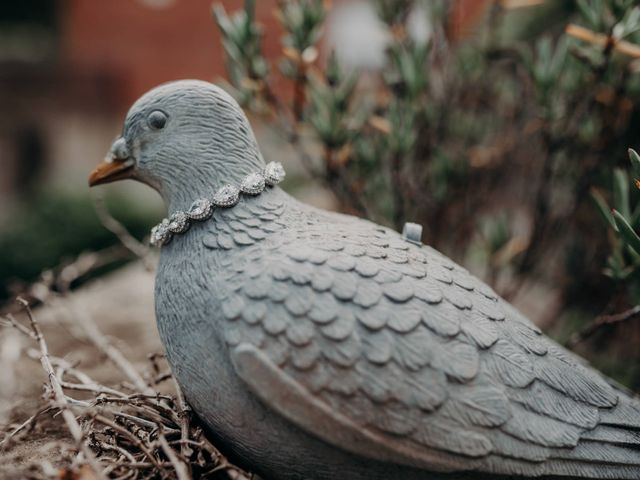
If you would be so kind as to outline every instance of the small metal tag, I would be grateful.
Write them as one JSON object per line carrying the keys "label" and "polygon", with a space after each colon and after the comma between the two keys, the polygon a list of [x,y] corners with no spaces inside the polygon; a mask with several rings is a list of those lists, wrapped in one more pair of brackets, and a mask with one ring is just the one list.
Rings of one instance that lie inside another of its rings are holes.
{"label": "small metal tag", "polygon": [[406,222],[403,227],[402,234],[403,238],[407,241],[418,245],[422,245],[421,241],[423,228],[422,225],[416,223]]}

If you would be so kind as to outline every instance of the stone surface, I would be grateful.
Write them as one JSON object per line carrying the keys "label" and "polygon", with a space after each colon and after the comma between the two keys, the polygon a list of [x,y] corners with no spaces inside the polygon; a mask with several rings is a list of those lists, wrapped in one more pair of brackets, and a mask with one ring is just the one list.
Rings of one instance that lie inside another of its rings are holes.
{"label": "stone surface", "polygon": [[[216,210],[210,220],[198,224],[163,247],[156,280],[156,312],[160,334],[173,369],[194,409],[209,426],[211,433],[234,459],[268,479],[435,479],[541,477],[640,479],[640,403],[553,341],[479,280],[430,247],[406,241],[401,234],[358,218],[318,210],[300,203],[275,186],[256,197],[242,197],[234,207]],[[237,104],[217,87],[203,82],[185,81],[161,86],[141,98],[129,111],[123,132],[128,145],[139,145],[132,176],[160,190],[170,211],[183,210],[213,187],[226,183],[239,184],[246,175],[265,166],[247,121]],[[157,108],[168,114],[166,129],[151,133],[138,126]]]}

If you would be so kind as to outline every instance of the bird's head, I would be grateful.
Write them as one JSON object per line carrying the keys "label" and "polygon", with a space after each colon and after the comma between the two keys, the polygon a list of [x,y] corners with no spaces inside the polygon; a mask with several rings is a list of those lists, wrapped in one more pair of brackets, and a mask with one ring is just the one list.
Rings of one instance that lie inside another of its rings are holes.
{"label": "bird's head", "polygon": [[209,195],[225,183],[239,184],[244,175],[264,168],[264,163],[246,116],[233,98],[221,89],[207,82],[194,80],[182,80],[161,85],[148,92],[135,102],[127,114],[122,133],[114,142],[106,158],[90,175],[88,185],[92,186],[128,178],[142,182],[156,189],[172,209],[183,209],[189,206],[194,199]]}

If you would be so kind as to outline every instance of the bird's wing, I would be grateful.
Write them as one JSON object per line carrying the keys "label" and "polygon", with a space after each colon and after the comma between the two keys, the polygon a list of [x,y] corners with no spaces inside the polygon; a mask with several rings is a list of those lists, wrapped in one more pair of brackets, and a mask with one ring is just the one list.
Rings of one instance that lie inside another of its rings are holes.
{"label": "bird's wing", "polygon": [[[204,242],[211,248],[225,248],[232,243],[245,246],[243,260],[221,269],[228,273],[222,307],[226,337],[237,373],[265,403],[295,424],[328,442],[359,455],[434,470],[473,470],[502,474],[579,476],[585,478],[640,478],[640,403],[619,391],[577,357],[556,344],[482,282],[430,247],[419,247],[403,240],[397,233],[368,222],[304,209],[288,209],[276,201],[263,217],[236,218]],[[232,214],[242,216],[242,208]]]}

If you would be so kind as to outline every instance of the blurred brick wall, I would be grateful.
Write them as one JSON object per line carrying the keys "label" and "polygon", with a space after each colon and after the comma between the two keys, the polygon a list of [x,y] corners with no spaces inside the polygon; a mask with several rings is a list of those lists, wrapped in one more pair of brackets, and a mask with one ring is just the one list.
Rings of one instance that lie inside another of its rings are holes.
{"label": "blurred brick wall", "polygon": [[[211,14],[212,0],[112,0],[108,1],[84,0],[66,0],[62,3],[61,16],[61,60],[74,70],[99,72],[109,77],[115,76],[122,85],[122,94],[117,109],[123,110],[142,93],[161,82],[183,78],[198,78],[212,81],[224,75],[223,53],[218,31]],[[279,27],[273,13],[276,0],[259,0],[256,15],[266,33],[264,46],[266,55],[273,58],[279,50]],[[242,7],[243,0],[220,1],[228,11],[234,11]]]}
{"label": "blurred brick wall", "polygon": [[[180,78],[195,78],[214,80],[224,75],[223,53],[218,31],[211,14],[212,0],[112,0],[108,1],[84,0],[62,0],[60,13],[61,59],[71,70],[99,75],[116,80],[121,90],[121,97],[116,108],[122,111],[141,94],[159,83]],[[484,12],[489,0],[457,0],[452,8],[449,30],[453,38],[465,36]],[[264,47],[267,58],[278,58],[280,50],[280,28],[273,14],[277,0],[261,0],[256,2],[256,16],[264,28],[265,36]],[[244,0],[221,0],[228,12],[242,8]],[[333,0],[337,4],[350,0]]]}
{"label": "blurred brick wall", "polygon": [[485,14],[493,0],[456,0],[451,10],[447,28],[449,37],[453,40],[459,40],[472,34],[475,27]]}

